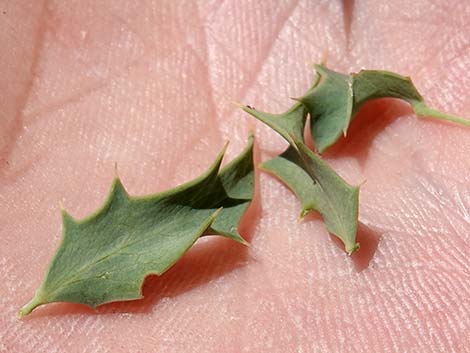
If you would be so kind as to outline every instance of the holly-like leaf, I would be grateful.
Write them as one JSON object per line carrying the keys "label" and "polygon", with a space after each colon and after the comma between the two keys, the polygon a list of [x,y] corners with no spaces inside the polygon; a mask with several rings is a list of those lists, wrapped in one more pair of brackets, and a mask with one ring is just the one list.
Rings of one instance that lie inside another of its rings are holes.
{"label": "holly-like leaf", "polygon": [[397,98],[407,101],[418,116],[436,118],[450,121],[465,125],[470,125],[470,121],[428,107],[409,77],[404,77],[388,71],[368,70],[363,70],[358,73],[346,75],[330,70],[321,65],[315,65],[316,70],[319,77],[313,87],[299,100],[307,109],[311,117],[311,132],[317,148],[320,153],[336,142],[342,135],[346,135],[350,123],[362,105],[371,100],[384,97]]}
{"label": "holly-like leaf", "polygon": [[138,299],[142,297],[141,288],[144,278],[150,274],[160,275],[172,266],[194,243],[201,236],[209,233],[222,235],[243,244],[247,244],[237,231],[240,220],[252,200],[254,183],[253,161],[252,156],[253,139],[251,135],[248,145],[242,153],[228,165],[219,171],[224,152],[223,150],[206,173],[190,182],[165,192],[145,197],[130,197],[117,177],[114,181],[110,195],[102,208],[91,216],[81,221],[77,221],[63,211],[63,239],[51,263],[44,280],[31,301],[19,311],[20,316],[27,315],[39,305],[54,302],[73,302],[85,304],[93,308],[108,302]]}
{"label": "holly-like leaf", "polygon": [[346,252],[350,254],[358,249],[359,245],[356,241],[356,237],[358,217],[358,206],[359,188],[348,184],[340,176],[305,145],[303,137],[303,133],[307,112],[302,104],[297,103],[293,107],[283,114],[271,114],[262,112],[247,106],[243,107],[243,110],[267,124],[285,138],[290,144],[289,148],[282,154],[262,164],[260,168],[273,174],[288,186],[299,198],[302,206],[301,217],[303,217],[312,210],[318,211],[322,216],[328,231],[337,236],[345,245]]}

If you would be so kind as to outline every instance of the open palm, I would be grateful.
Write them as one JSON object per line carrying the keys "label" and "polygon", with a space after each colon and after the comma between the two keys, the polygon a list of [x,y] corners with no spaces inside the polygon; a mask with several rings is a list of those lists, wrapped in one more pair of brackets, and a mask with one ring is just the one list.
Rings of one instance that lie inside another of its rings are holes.
{"label": "open palm", "polygon": [[360,251],[350,259],[328,234],[320,218],[313,216],[298,223],[299,202],[281,183],[266,174],[257,175],[258,195],[240,230],[252,244],[251,249],[219,237],[202,238],[178,264],[161,277],[149,277],[144,286],[145,300],[104,305],[96,312],[76,304],[53,304],[37,309],[28,319],[18,320],[15,312],[32,297],[60,240],[60,206],[81,219],[103,204],[117,165],[119,174],[130,194],[141,195],[166,189],[195,177],[206,169],[226,140],[230,140],[228,160],[241,150],[251,129],[256,132],[259,161],[281,152],[285,144],[277,134],[236,109],[232,101],[246,102],[264,110],[281,111],[291,104],[288,98],[302,95],[313,79],[312,64],[325,59],[334,70],[386,69],[410,76],[432,107],[468,117],[470,109],[470,4],[460,1],[260,1],[108,1],[0,0],[0,104],[0,352],[466,352],[470,343],[470,267],[469,263],[470,205],[470,130],[455,125],[416,118],[406,104],[386,99],[365,105],[347,136],[324,156],[349,183],[363,183],[360,196]]}

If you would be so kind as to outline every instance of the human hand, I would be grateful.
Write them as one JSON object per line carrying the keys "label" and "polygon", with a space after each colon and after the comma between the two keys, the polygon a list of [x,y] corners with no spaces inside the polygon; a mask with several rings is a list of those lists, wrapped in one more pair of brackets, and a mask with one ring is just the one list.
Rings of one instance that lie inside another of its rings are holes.
{"label": "human hand", "polygon": [[386,69],[410,76],[433,107],[468,117],[470,82],[469,24],[470,5],[460,2],[356,1],[354,5],[328,1],[272,2],[92,1],[6,1],[0,5],[1,77],[0,178],[0,275],[3,283],[0,302],[0,352],[464,352],[469,345],[470,313],[469,264],[468,260],[470,143],[468,127],[416,118],[406,104],[389,100],[373,102],[364,107],[347,136],[323,156],[352,184],[364,182],[360,196],[360,251],[349,258],[326,231],[320,218],[313,216],[298,224],[299,202],[284,186],[267,174],[258,175],[258,195],[240,230],[253,245],[250,249],[218,237],[203,239],[164,276],[148,278],[144,287],[145,300],[104,305],[96,312],[76,304],[53,304],[37,309],[30,317],[18,321],[16,311],[32,297],[60,240],[60,204],[78,219],[100,207],[110,188],[115,162],[126,189],[135,196],[171,188],[205,171],[226,140],[230,140],[227,161],[241,150],[251,129],[256,130],[258,159],[264,160],[282,151],[285,143],[271,130],[235,108],[230,101],[240,101],[269,111],[281,111],[309,87],[313,75],[311,64],[328,56],[327,63],[334,70]]}

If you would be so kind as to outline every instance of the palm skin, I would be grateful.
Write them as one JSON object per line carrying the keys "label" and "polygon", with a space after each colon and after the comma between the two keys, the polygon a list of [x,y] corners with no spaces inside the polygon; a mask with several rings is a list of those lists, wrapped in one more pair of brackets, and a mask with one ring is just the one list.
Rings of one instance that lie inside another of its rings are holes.
{"label": "palm skin", "polygon": [[16,310],[32,297],[60,240],[60,206],[81,219],[103,203],[117,166],[120,177],[131,194],[140,195],[163,190],[193,178],[205,170],[226,140],[231,140],[227,160],[241,151],[249,131],[254,130],[258,140],[257,158],[262,161],[282,151],[285,143],[272,131],[235,108],[231,101],[241,101],[269,111],[281,111],[308,88],[313,77],[311,63],[325,59],[334,70],[386,69],[410,76],[432,107],[469,117],[470,6],[461,1],[398,1],[386,2],[284,1],[198,1],[2,1],[1,5],[0,111],[0,274],[2,282],[0,301],[0,352],[457,352],[468,351],[470,323],[469,248],[470,221],[469,128],[414,117],[408,105],[392,100],[373,101],[362,109],[347,137],[323,155],[348,182],[362,185],[360,197],[360,251],[350,259],[327,233],[320,218],[313,215],[299,224],[297,199],[270,175],[258,174],[258,195],[240,230],[253,245],[249,249],[223,238],[203,238],[176,266],[160,277],[146,280],[143,301],[105,305],[95,312],[76,304],[54,304],[40,308],[25,320],[17,320]]}

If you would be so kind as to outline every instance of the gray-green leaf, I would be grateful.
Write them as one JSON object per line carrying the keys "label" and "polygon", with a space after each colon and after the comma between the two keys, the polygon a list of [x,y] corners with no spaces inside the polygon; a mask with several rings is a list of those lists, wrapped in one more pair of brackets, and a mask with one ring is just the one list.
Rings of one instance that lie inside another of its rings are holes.
{"label": "gray-green leaf", "polygon": [[424,100],[415,87],[409,77],[404,77],[388,71],[368,70],[363,70],[358,73],[346,75],[330,70],[321,65],[315,65],[316,70],[319,76],[315,84],[299,101],[305,105],[311,117],[311,132],[317,148],[320,153],[336,142],[342,135],[346,135],[351,120],[355,117],[361,106],[372,99],[388,97],[402,99],[408,102],[418,116],[426,116],[451,121],[465,125],[470,125],[470,121],[438,111],[427,106]]}
{"label": "gray-green leaf", "polygon": [[282,154],[262,164],[261,168],[273,174],[288,186],[297,196],[300,200],[302,207],[301,217],[305,216],[310,210],[317,210],[322,216],[328,231],[337,236],[345,245],[346,251],[350,254],[358,249],[359,245],[356,241],[356,237],[358,217],[358,204],[359,188],[348,184],[330,167],[306,146],[303,140],[303,130],[307,112],[302,104],[297,103],[284,114],[268,114],[249,107],[242,107],[246,112],[267,124],[281,135],[290,143],[290,147]]}
{"label": "gray-green leaf", "polygon": [[243,244],[247,244],[237,231],[240,219],[252,200],[254,183],[253,161],[252,156],[253,139],[251,135],[248,145],[242,153],[228,165],[219,171],[224,152],[223,150],[206,173],[190,182],[165,192],[146,197],[130,197],[117,177],[113,183],[110,195],[102,208],[91,216],[81,221],[77,221],[63,211],[63,238],[43,281],[32,300],[20,310],[20,316],[26,315],[39,305],[54,302],[71,302],[82,303],[94,308],[103,303],[142,298],[141,286],[145,277],[150,274],[160,275],[173,265],[194,243],[199,237],[207,233],[223,235]]}

